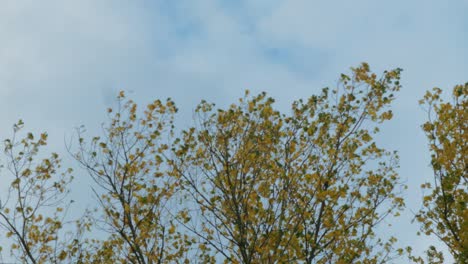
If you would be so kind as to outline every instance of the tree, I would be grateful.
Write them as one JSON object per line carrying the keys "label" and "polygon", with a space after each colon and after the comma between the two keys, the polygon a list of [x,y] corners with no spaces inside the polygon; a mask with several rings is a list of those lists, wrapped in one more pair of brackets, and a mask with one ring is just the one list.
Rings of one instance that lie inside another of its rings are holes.
{"label": "tree", "polygon": [[174,177],[179,178],[191,204],[198,210],[181,211],[184,226],[201,239],[199,245],[200,257],[212,262],[223,259],[225,263],[383,263],[392,258],[394,252],[403,253],[392,248],[395,238],[385,240],[376,237],[375,228],[390,214],[398,215],[404,204],[399,192],[402,186],[395,170],[399,164],[397,154],[378,147],[374,139],[381,123],[392,118],[392,112],[387,108],[395,98],[393,93],[399,90],[400,69],[385,72],[381,78],[370,72],[369,66],[364,63],[360,67],[352,69],[352,76],[342,75],[338,87],[332,90],[325,88],[319,96],[312,96],[306,101],[299,100],[293,103],[291,116],[283,114],[273,108],[274,100],[263,93],[252,98],[247,97],[225,110],[221,109],[214,110],[214,104],[203,102],[196,108],[198,125],[184,131],[181,139],[176,140],[174,156],[171,162]]}
{"label": "tree", "polygon": [[8,170],[10,177],[3,175],[2,182],[12,179],[7,191],[0,198],[0,228],[4,230],[7,238],[12,238],[11,254],[22,263],[58,263],[66,260],[70,261],[74,255],[77,241],[72,233],[63,232],[64,220],[69,203],[65,201],[68,190],[68,186],[72,179],[71,168],[61,172],[61,160],[58,154],[53,153],[48,157],[37,162],[41,147],[47,145],[47,134],[43,133],[36,140],[32,133],[28,133],[22,138],[18,139],[24,125],[21,119],[14,127],[13,137],[4,141],[4,152],[6,159],[6,165],[0,166]]}
{"label": "tree", "polygon": [[148,105],[142,116],[138,115],[136,103],[130,100],[126,100],[122,91],[118,98],[119,105],[115,114],[112,108],[108,110],[110,117],[109,123],[103,125],[104,133],[103,137],[93,137],[89,143],[82,137],[83,131],[78,129],[79,143],[79,150],[75,155],[76,160],[84,167],[95,182],[93,190],[100,207],[92,217],[99,228],[108,237],[104,239],[94,239],[85,241],[90,245],[91,251],[80,260],[86,263],[136,263],[140,264],[161,263],[177,263],[188,260],[187,254],[192,239],[183,234],[176,228],[176,224],[170,216],[174,214],[171,210],[171,205],[179,187],[177,181],[165,174],[163,157],[169,146],[163,141],[172,134],[172,123],[173,115],[177,110],[173,102],[169,100],[164,103],[158,100]]}
{"label": "tree", "polygon": [[[441,97],[442,90],[437,88],[427,93],[420,102],[428,107],[428,121],[423,125],[423,129],[429,141],[429,148],[431,155],[431,164],[434,174],[433,184],[425,183],[422,187],[431,192],[424,197],[423,208],[415,218],[422,224],[421,229],[427,236],[433,234],[446,244],[450,252],[458,263],[468,263],[468,210],[467,206],[468,196],[468,83],[461,85],[454,86],[452,94],[453,98],[452,102],[445,102]],[[432,246],[428,253],[432,262],[443,262],[443,255]]]}
{"label": "tree", "polygon": [[[18,143],[14,140],[6,141],[5,148],[12,177],[8,203],[0,203],[0,223],[14,242],[12,251],[20,261],[30,263],[213,263],[217,262],[234,263],[384,263],[402,254],[402,250],[394,248],[395,238],[377,236],[376,227],[390,215],[397,216],[405,205],[400,193],[403,187],[396,172],[398,165],[398,154],[379,147],[375,138],[381,123],[393,118],[389,107],[399,89],[400,69],[385,72],[378,78],[365,63],[353,69],[350,76],[342,74],[337,88],[326,88],[318,95],[294,102],[290,114],[284,114],[274,108],[274,100],[263,93],[253,97],[248,94],[227,109],[215,109],[213,104],[203,102],[196,108],[196,125],[180,132],[175,131],[173,119],[177,109],[173,101],[155,101],[142,110],[121,92],[118,97],[118,108],[108,110],[109,118],[103,125],[103,135],[87,138],[83,127],[77,130],[78,147],[68,149],[93,180],[92,190],[98,204],[71,228],[65,228],[63,218],[69,205],[64,199],[70,187],[71,178],[69,169],[60,174],[60,160],[57,154],[36,164],[38,149],[46,144],[46,134],[35,141],[32,133]],[[18,123],[15,132],[23,125]]]}

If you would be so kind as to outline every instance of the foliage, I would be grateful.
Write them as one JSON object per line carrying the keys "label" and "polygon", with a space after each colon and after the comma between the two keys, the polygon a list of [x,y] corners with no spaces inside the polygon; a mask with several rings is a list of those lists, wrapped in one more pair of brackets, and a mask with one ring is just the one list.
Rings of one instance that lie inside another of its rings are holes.
{"label": "foliage", "polygon": [[394,238],[385,241],[375,237],[375,227],[389,214],[396,214],[404,207],[403,199],[398,195],[399,187],[396,154],[378,147],[373,138],[378,131],[379,124],[391,118],[393,113],[387,108],[394,98],[393,93],[399,90],[399,69],[387,72],[380,78],[371,73],[367,63],[353,70],[352,76],[341,75],[339,87],[330,91],[326,87],[319,96],[312,96],[306,101],[299,100],[292,105],[292,114],[288,116],[272,108],[274,100],[263,93],[250,99],[246,98],[226,109],[214,110],[214,105],[203,101],[197,108],[198,126],[185,131],[176,151],[173,163],[174,175],[182,180],[182,186],[191,197],[198,210],[189,214],[185,212],[185,226],[205,242],[199,245],[203,256],[223,256],[226,263],[283,263],[288,262],[319,263],[377,263],[389,260],[392,256]]}
{"label": "foliage", "polygon": [[140,264],[153,263],[173,263],[188,259],[185,255],[191,242],[190,238],[176,229],[176,223],[166,216],[173,214],[169,209],[178,188],[178,182],[165,174],[163,157],[169,146],[164,143],[165,136],[171,136],[173,114],[178,110],[170,99],[164,103],[158,100],[148,105],[142,117],[138,117],[137,106],[132,100],[126,100],[122,91],[118,97],[119,105],[117,111],[109,110],[110,119],[108,124],[104,124],[104,134],[103,138],[95,137],[88,143],[82,136],[82,130],[78,130],[79,140],[79,150],[75,157],[87,170],[95,183],[93,189],[100,207],[98,211],[103,215],[95,215],[94,219],[98,226],[108,237],[103,240],[86,240],[96,251],[86,254],[81,261],[97,263],[136,263]]}
{"label": "foliage", "polygon": [[[453,88],[453,102],[444,102],[441,97],[442,89],[435,88],[432,92],[428,92],[420,102],[428,107],[429,120],[423,125],[423,129],[429,141],[429,148],[431,155],[431,165],[434,172],[434,178],[433,183],[425,183],[422,187],[430,191],[424,198],[423,208],[417,216],[417,220],[422,224],[421,229],[427,235],[434,234],[447,245],[450,252],[459,263],[468,263],[468,210],[467,206],[468,196],[468,84],[458,85]],[[433,248],[429,250],[430,256],[442,254]]]}
{"label": "foliage", "polygon": [[[398,216],[405,205],[400,191],[404,188],[397,173],[398,155],[379,146],[377,134],[383,123],[392,118],[391,104],[400,88],[400,69],[386,71],[379,77],[364,63],[347,75],[343,74],[335,89],[324,88],[319,95],[293,102],[290,113],[283,113],[274,108],[274,99],[262,93],[252,97],[247,91],[245,97],[226,109],[216,109],[215,105],[202,100],[195,112],[196,124],[192,127],[176,132],[173,122],[177,109],[172,100],[151,102],[144,110],[139,110],[136,103],[119,93],[117,109],[108,109],[109,118],[100,136],[87,138],[83,127],[77,130],[78,147],[69,149],[76,161],[86,170],[93,182],[91,187],[98,205],[71,226],[64,220],[71,205],[66,198],[72,183],[71,170],[61,169],[61,160],[57,154],[42,159],[39,150],[46,145],[47,134],[42,134],[37,140],[31,133],[18,140],[22,122],[15,125],[13,139],[6,140],[4,146],[6,160],[1,182],[11,182],[0,198],[0,225],[12,245],[10,253],[23,263],[293,263],[386,263],[403,254],[405,250],[395,248],[395,237],[378,237],[377,228],[388,216]],[[430,119],[423,127],[429,139],[434,173],[434,185],[427,183],[423,187],[432,191],[424,199],[424,208],[417,216],[424,233],[436,235],[447,244],[455,258],[461,263],[467,260],[467,236],[466,123],[468,85],[455,86],[453,103],[446,103],[440,99],[440,88],[428,93],[421,102],[429,106]],[[444,263],[444,257],[438,249],[432,247],[427,251],[429,263]],[[413,261],[424,263],[421,258],[410,256]]]}
{"label": "foliage", "polygon": [[5,232],[7,238],[12,238],[11,253],[22,263],[57,263],[73,256],[74,239],[69,243],[70,234],[63,234],[64,218],[69,204],[64,201],[68,190],[68,186],[72,179],[70,169],[61,172],[61,160],[57,154],[53,153],[48,157],[36,162],[41,147],[47,145],[47,134],[43,133],[36,139],[32,133],[28,133],[24,138],[18,138],[24,123],[20,120],[14,127],[13,137],[4,141],[4,153],[7,161],[6,168],[10,174],[11,182],[6,193],[2,193],[0,204],[0,226]]}

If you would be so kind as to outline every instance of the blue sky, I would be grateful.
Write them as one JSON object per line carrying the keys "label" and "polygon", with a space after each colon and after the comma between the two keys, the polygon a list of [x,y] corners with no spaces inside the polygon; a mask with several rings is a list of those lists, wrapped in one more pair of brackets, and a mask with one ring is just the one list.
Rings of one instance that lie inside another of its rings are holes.
{"label": "blue sky", "polygon": [[425,138],[420,128],[425,119],[425,113],[417,103],[427,89],[437,86],[447,90],[454,85],[468,81],[468,2],[460,0],[444,1],[362,1],[345,1],[215,0],[180,1],[146,0],[84,0],[76,1],[42,0],[0,0],[0,118],[3,128],[0,132],[2,139],[10,134],[9,127],[21,117],[29,130],[50,132],[51,149],[63,152],[64,137],[71,135],[74,127],[84,124],[91,130],[96,130],[105,118],[105,108],[111,105],[118,90],[127,90],[136,101],[143,104],[157,98],[173,97],[181,110],[181,123],[189,123],[195,106],[202,98],[224,105],[235,101],[248,88],[254,93],[265,91],[277,99],[279,108],[285,111],[293,100],[306,97],[319,92],[322,87],[335,85],[339,74],[366,60],[376,72],[397,67],[404,68],[402,79],[403,87],[394,106],[395,118],[384,127],[382,145],[401,152],[401,176],[408,181],[410,189],[406,196],[409,209],[401,219],[392,224],[404,243],[421,249],[434,242],[432,238],[419,238],[415,235],[416,225],[409,224],[412,210],[417,211],[422,194],[418,186],[431,176]]}

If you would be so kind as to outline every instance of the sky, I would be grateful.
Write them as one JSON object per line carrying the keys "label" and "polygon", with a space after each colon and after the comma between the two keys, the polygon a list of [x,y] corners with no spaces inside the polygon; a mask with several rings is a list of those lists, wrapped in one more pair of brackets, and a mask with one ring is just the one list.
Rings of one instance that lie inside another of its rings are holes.
{"label": "sky", "polygon": [[27,129],[35,132],[48,131],[50,139],[50,149],[63,153],[65,139],[72,135],[75,127],[84,125],[91,131],[98,131],[100,123],[106,119],[105,109],[113,104],[118,90],[125,90],[137,103],[144,104],[158,98],[173,98],[180,109],[180,122],[190,124],[194,107],[202,98],[222,106],[235,102],[248,88],[253,94],[265,91],[277,100],[277,107],[286,111],[293,100],[316,94],[324,87],[335,85],[341,72],[349,73],[349,68],[366,61],[376,73],[398,67],[403,68],[402,88],[393,107],[394,119],[383,127],[381,146],[399,151],[401,159],[400,175],[410,187],[406,195],[408,208],[402,217],[391,223],[403,245],[410,245],[420,252],[431,244],[441,245],[433,238],[415,236],[417,225],[409,224],[414,212],[418,210],[422,195],[419,184],[431,178],[426,140],[420,126],[425,121],[426,113],[417,103],[427,90],[437,86],[445,90],[447,95],[453,86],[468,81],[468,0],[439,1],[425,0],[364,1],[266,0],[249,1],[241,0],[200,0],[194,1],[130,0],[0,0],[0,138],[11,136],[11,126],[20,118],[24,120]]}

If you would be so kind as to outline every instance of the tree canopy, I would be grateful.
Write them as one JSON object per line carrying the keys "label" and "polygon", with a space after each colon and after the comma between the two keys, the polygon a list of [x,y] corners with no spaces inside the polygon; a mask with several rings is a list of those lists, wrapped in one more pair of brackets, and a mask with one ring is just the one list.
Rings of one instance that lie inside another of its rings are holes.
{"label": "tree canopy", "polygon": [[[434,174],[434,180],[422,186],[430,192],[424,197],[423,208],[417,216],[417,220],[422,224],[421,231],[428,235],[433,234],[446,244],[450,252],[459,263],[468,263],[468,210],[467,206],[468,200],[468,83],[462,85],[458,85],[453,88],[451,102],[445,102],[441,96],[443,90],[435,88],[424,96],[420,103],[427,107],[428,115],[428,121],[423,125],[423,129],[427,136],[429,143],[429,150],[431,154],[431,164]],[[429,258],[436,262],[444,263],[441,252],[432,246],[428,253]]]}
{"label": "tree canopy", "polygon": [[[275,108],[275,100],[264,92],[253,96],[247,91],[244,97],[226,108],[217,108],[215,104],[203,101],[196,107],[194,125],[179,129],[173,122],[178,109],[172,100],[156,100],[142,109],[122,92],[117,96],[118,106],[109,110],[101,135],[89,136],[82,127],[76,130],[76,143],[68,149],[82,170],[75,171],[63,167],[60,156],[54,152],[48,158],[40,151],[47,143],[47,133],[36,138],[32,133],[23,132],[23,121],[15,124],[11,138],[4,141],[4,164],[1,177],[9,180],[6,193],[0,193],[0,226],[5,232],[10,255],[22,263],[255,263],[387,263],[411,251],[396,247],[397,230],[390,229],[386,236],[379,235],[377,228],[388,217],[398,217],[405,206],[403,191],[406,187],[397,172],[399,159],[396,151],[382,148],[377,136],[383,124],[393,117],[391,105],[400,89],[400,69],[386,71],[379,75],[372,72],[368,64],[364,63],[347,74],[342,74],[336,87],[322,89],[321,93],[293,102],[290,111],[282,112]],[[468,84],[454,87],[452,104],[440,100],[441,89],[427,93],[422,102],[429,107],[429,121],[422,126],[428,137],[435,183],[422,186],[432,191],[424,199],[424,207],[416,216],[424,233],[437,235],[448,247],[450,252],[460,264],[467,260],[467,143],[466,137]],[[82,217],[72,220],[68,213],[79,201],[70,201],[67,196],[73,185],[73,175],[88,173],[96,206],[87,209]],[[433,248],[428,250],[428,263],[443,262],[442,252]],[[414,262],[424,263],[421,257],[409,256]]]}

